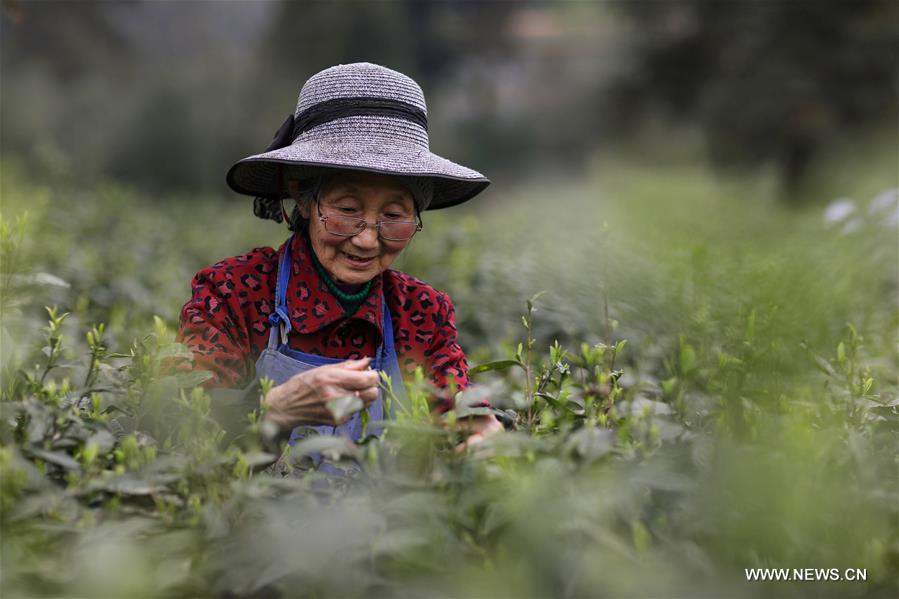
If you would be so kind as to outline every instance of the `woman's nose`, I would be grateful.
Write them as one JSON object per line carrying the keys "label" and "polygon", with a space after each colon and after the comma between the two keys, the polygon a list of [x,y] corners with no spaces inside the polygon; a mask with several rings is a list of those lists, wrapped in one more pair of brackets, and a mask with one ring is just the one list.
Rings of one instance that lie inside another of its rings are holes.
{"label": "woman's nose", "polygon": [[369,225],[361,232],[351,238],[354,245],[360,248],[371,249],[377,248],[379,241],[378,235],[379,235],[377,228]]}

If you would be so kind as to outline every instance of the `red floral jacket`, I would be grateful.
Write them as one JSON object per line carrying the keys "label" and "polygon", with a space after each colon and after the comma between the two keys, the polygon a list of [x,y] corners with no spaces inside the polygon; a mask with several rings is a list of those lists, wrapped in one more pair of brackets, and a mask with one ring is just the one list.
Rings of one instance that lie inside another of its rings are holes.
{"label": "red floral jacket", "polygon": [[[383,290],[392,320],[397,355],[402,372],[411,373],[420,364],[438,388],[445,389],[451,376],[460,391],[469,385],[468,367],[464,353],[457,341],[454,308],[449,297],[416,278],[396,270],[387,270],[373,280],[369,295],[353,315],[347,315],[339,302],[322,281],[310,258],[311,249],[304,235],[296,234],[276,251],[269,247],[257,248],[243,255],[225,259],[197,273],[192,282],[192,298],[182,307],[178,340],[193,351],[196,367],[210,371],[214,375],[205,385],[209,387],[242,387],[255,377],[255,361],[268,343],[270,324],[268,318],[273,310],[279,257],[292,238],[292,270],[287,292],[287,307],[292,327],[288,342],[291,348],[304,352],[341,359],[354,359],[373,355],[381,342],[381,294]],[[434,398],[437,407],[442,412],[452,408],[451,400]]]}

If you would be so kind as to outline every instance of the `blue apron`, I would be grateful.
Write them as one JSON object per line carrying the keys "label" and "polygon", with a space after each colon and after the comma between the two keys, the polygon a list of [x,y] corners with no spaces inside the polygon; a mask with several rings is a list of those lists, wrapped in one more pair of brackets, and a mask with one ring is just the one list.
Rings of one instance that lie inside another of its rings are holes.
{"label": "blue apron", "polygon": [[[286,296],[291,270],[291,247],[293,243],[292,237],[286,245],[279,264],[276,288],[275,311],[268,317],[271,324],[268,345],[256,361],[256,373],[259,378],[268,377],[278,386],[299,373],[321,366],[340,363],[346,360],[310,354],[291,349],[288,345],[288,334],[292,329],[286,305]],[[393,394],[401,403],[407,400],[395,348],[390,314],[382,292],[382,341],[371,364],[372,369],[385,372],[390,377]],[[361,411],[354,414],[350,420],[339,426],[299,426],[292,431],[289,441],[290,446],[310,434],[331,435],[343,435],[355,442],[363,441]],[[370,423],[385,420],[383,395],[381,390],[377,399],[367,407]],[[381,427],[372,424],[365,433],[369,436],[379,434]],[[394,418],[395,407],[391,402],[388,417]],[[314,463],[320,463],[320,456],[313,456]]]}

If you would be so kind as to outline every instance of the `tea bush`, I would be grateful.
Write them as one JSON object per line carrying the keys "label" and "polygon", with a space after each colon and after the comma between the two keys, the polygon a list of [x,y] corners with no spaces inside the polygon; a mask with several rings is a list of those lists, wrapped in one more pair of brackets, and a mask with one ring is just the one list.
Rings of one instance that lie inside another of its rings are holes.
{"label": "tea bush", "polygon": [[[201,372],[168,374],[162,363],[190,352],[174,342],[173,325],[194,271],[224,256],[283,240],[266,224],[252,222],[247,204],[200,198],[145,198],[119,187],[68,196],[63,186],[37,185],[4,166],[2,240],[3,375],[0,432],[0,512],[3,596],[216,597],[363,596],[894,596],[899,590],[899,397],[897,393],[895,233],[876,210],[860,207],[857,229],[824,221],[820,209],[757,209],[745,197],[765,191],[756,183],[714,180],[697,168],[643,169],[612,163],[601,177],[580,184],[542,183],[458,216],[426,215],[425,228],[397,265],[452,293],[477,385],[457,398],[457,410],[435,421],[427,410],[422,380],[408,381],[411,399],[381,436],[357,447],[333,438],[305,440],[279,457],[267,451],[271,432],[253,412],[237,437],[227,435],[212,415]],[[452,421],[486,394],[515,426],[460,454]],[[747,582],[744,568],[867,568],[865,582]],[[337,479],[308,468],[312,453],[354,470]]]}

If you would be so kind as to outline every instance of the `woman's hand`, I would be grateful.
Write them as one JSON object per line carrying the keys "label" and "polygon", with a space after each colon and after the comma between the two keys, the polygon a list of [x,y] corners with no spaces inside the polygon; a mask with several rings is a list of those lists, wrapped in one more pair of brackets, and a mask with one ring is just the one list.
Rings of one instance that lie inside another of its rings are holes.
{"label": "woman's hand", "polygon": [[275,422],[283,431],[301,425],[338,425],[327,405],[330,400],[347,395],[357,395],[367,407],[378,398],[379,373],[369,369],[370,357],[357,360],[350,360],[336,364],[317,367],[298,374],[282,384],[272,388],[262,401],[268,408],[264,419]]}
{"label": "woman's hand", "polygon": [[456,424],[458,429],[468,434],[466,440],[456,446],[455,451],[462,454],[466,449],[481,442],[488,437],[504,429],[503,425],[496,418],[492,413],[487,415],[471,416],[458,420]]}

